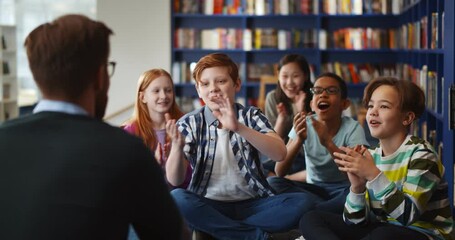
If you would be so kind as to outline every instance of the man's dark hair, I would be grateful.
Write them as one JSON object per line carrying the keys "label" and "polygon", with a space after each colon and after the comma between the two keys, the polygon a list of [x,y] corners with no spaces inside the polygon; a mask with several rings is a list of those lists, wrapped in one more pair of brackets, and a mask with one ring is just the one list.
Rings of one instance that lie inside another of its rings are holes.
{"label": "man's dark hair", "polygon": [[43,24],[34,29],[27,37],[24,44],[26,48],[29,64],[34,78],[43,95],[54,96],[64,96],[69,99],[75,99],[82,94],[93,81],[101,65],[106,64],[109,53],[109,36],[113,33],[106,25],[100,22],[91,20],[87,17],[80,15],[66,15],[56,19],[50,23]]}

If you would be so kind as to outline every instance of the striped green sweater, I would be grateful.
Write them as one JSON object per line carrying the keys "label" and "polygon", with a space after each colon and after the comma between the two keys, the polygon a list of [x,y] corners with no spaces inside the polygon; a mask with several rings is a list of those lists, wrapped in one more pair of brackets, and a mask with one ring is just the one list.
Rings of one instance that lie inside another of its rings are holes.
{"label": "striped green sweater", "polygon": [[383,157],[381,147],[370,150],[376,165],[382,172],[373,180],[366,183],[367,193],[357,194],[350,192],[346,200],[343,218],[347,224],[366,224],[372,210],[379,220],[411,228],[437,239],[451,239],[449,234],[452,229],[453,221],[448,194],[448,183],[443,179],[444,168],[437,155],[429,143],[417,137],[409,135],[397,151],[389,156]]}

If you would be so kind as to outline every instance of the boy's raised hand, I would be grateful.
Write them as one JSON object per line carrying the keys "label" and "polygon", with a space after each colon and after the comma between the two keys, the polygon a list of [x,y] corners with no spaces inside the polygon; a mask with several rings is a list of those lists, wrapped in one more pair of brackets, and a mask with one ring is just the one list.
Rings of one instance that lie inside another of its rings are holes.
{"label": "boy's raised hand", "polygon": [[236,132],[238,130],[239,126],[238,120],[235,112],[232,105],[229,100],[228,98],[220,98],[215,102],[218,104],[219,108],[215,110],[213,110],[213,115],[218,119],[221,124],[222,128],[232,131]]}

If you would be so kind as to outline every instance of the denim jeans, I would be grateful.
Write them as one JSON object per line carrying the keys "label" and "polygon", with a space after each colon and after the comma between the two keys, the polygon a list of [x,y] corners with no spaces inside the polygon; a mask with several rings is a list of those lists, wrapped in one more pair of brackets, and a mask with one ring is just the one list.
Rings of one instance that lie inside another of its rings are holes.
{"label": "denim jeans", "polygon": [[208,199],[183,189],[176,189],[170,192],[182,214],[191,228],[205,232],[218,239],[243,239],[248,240],[265,239],[267,233],[283,232],[297,227],[300,217],[313,207],[316,196],[310,193],[301,192],[281,194],[265,198],[258,198],[241,201],[231,202],[225,202]]}
{"label": "denim jeans", "polygon": [[316,201],[315,205],[315,209],[320,210],[332,212],[341,214],[343,211],[346,198],[349,192],[350,182],[330,183],[322,183],[312,184],[295,181],[280,177],[268,177],[267,180],[272,188],[274,188],[276,192],[281,193],[306,192],[310,192],[315,194],[320,197]]}

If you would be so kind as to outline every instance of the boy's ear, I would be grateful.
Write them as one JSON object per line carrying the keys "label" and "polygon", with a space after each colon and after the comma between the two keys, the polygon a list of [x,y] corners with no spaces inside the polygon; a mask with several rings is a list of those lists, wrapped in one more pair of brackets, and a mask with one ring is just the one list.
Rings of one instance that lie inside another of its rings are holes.
{"label": "boy's ear", "polygon": [[241,81],[239,77],[234,83],[235,85],[235,91],[238,92],[240,90],[241,86]]}
{"label": "boy's ear", "polygon": [[350,99],[346,98],[347,99],[342,99],[342,106],[343,110],[346,110],[351,104],[351,103]]}
{"label": "boy's ear", "polygon": [[403,120],[403,124],[404,126],[408,126],[411,125],[415,118],[415,113],[410,111],[411,112],[404,113]]}

